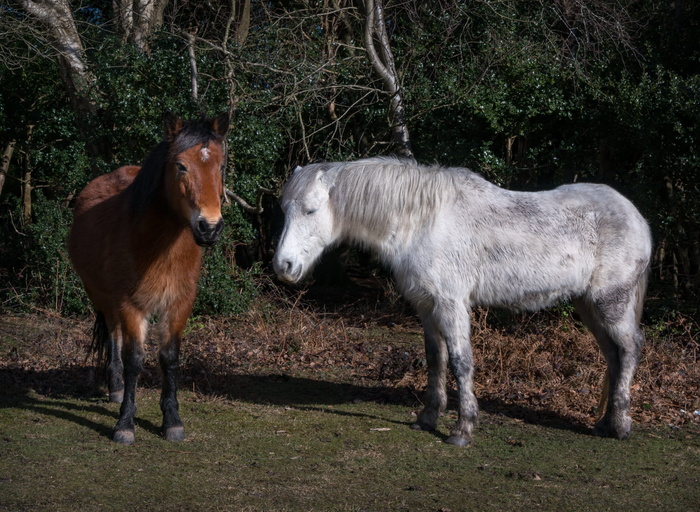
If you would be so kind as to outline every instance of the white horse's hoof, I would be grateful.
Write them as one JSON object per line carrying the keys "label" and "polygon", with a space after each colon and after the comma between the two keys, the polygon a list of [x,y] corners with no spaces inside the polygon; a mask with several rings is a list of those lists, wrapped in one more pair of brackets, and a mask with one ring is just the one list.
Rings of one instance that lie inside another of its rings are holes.
{"label": "white horse's hoof", "polygon": [[452,435],[445,440],[445,443],[455,445],[453,446],[458,446],[462,447],[467,446],[471,442],[470,440],[463,437]]}

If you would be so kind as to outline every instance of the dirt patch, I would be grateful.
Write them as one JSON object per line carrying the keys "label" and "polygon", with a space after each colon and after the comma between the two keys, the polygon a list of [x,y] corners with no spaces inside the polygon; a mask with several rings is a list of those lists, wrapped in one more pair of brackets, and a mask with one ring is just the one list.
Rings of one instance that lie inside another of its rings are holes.
{"label": "dirt patch", "polygon": [[[231,393],[231,385],[241,386],[245,379],[300,377],[351,384],[359,400],[375,400],[401,404],[418,409],[426,382],[426,365],[420,323],[380,277],[354,283],[349,289],[317,288],[295,291],[274,289],[248,313],[234,318],[199,317],[190,319],[181,356],[181,387],[211,397]],[[475,389],[482,409],[537,423],[563,422],[587,429],[593,424],[605,363],[592,337],[576,319],[562,311],[533,314],[513,314],[490,310],[476,310],[473,319],[473,343],[476,365]],[[91,320],[66,319],[48,315],[16,316],[3,315],[0,319],[0,385],[34,389],[41,394],[91,394],[95,392],[94,360],[85,359],[91,336]],[[676,320],[677,324],[646,329],[647,341],[632,390],[632,414],[636,423],[700,427],[700,374],[698,330],[692,319]],[[139,383],[143,387],[160,387],[155,346],[150,348],[147,367]]]}

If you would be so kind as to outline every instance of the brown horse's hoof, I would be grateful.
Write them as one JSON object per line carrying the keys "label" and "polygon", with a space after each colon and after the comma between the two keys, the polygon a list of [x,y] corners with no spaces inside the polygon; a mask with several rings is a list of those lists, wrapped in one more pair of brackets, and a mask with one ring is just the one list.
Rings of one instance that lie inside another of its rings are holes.
{"label": "brown horse's hoof", "polygon": [[445,443],[450,444],[456,446],[464,447],[470,444],[471,440],[467,439],[463,437],[452,435],[445,440]]}
{"label": "brown horse's hoof", "polygon": [[133,430],[117,430],[119,431],[114,431],[112,439],[114,442],[127,445],[132,445],[135,441],[135,434]]}
{"label": "brown horse's hoof", "polygon": [[174,426],[176,427],[171,427],[164,429],[163,433],[163,437],[168,441],[174,442],[183,441],[185,438],[185,432],[183,426]]}

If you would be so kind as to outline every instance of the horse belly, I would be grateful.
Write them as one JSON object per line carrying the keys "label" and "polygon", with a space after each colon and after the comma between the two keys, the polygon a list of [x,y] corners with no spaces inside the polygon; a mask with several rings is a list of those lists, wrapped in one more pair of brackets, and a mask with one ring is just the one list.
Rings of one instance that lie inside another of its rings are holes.
{"label": "horse belly", "polygon": [[571,250],[532,251],[527,254],[520,254],[504,261],[483,261],[472,289],[471,300],[474,304],[486,306],[499,306],[522,310],[536,310],[546,308],[570,298],[583,295],[587,288],[595,267],[594,253],[576,248]]}

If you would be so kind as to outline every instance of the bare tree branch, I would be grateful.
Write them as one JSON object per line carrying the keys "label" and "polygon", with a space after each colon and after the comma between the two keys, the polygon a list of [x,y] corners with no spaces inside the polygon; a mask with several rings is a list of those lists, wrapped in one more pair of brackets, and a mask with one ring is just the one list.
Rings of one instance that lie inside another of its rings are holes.
{"label": "bare tree branch", "polygon": [[274,195],[274,191],[263,187],[259,187],[256,198],[256,206],[251,205],[243,198],[226,187],[225,192],[226,196],[233,200],[247,212],[255,215],[259,215],[263,213],[264,209],[262,205],[262,198],[266,195]]}
{"label": "bare tree branch", "polygon": [[193,33],[185,33],[187,44],[189,59],[190,63],[191,79],[191,85],[192,89],[191,93],[192,97],[197,103],[199,102],[198,91],[198,76],[196,56],[194,47],[195,37]]}
{"label": "bare tree branch", "polygon": [[382,0],[365,0],[366,12],[366,20],[364,33],[365,45],[371,64],[384,83],[385,88],[390,97],[390,103],[389,112],[393,138],[398,147],[398,154],[409,157],[413,156],[408,128],[405,119],[405,108],[399,79],[389,42],[384,15]]}

